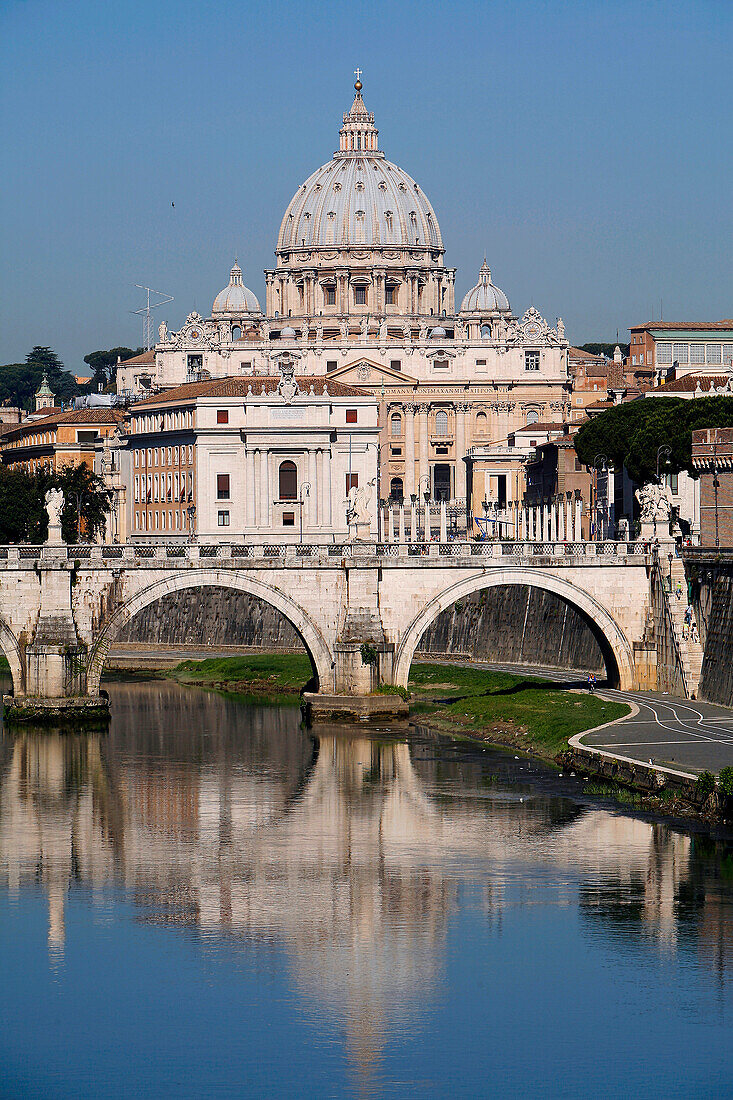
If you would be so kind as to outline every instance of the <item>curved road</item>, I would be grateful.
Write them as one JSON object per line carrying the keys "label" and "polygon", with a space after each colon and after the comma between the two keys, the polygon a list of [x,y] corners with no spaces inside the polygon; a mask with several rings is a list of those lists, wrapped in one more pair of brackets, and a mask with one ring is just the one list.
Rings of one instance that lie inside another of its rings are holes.
{"label": "curved road", "polygon": [[[678,699],[665,694],[642,692],[628,692],[602,687],[596,690],[601,697],[634,704],[638,711],[610,726],[581,735],[583,744],[633,759],[642,763],[671,768],[693,774],[707,769],[717,775],[722,767],[733,764],[733,709],[697,700]],[[585,689],[586,680],[577,673],[505,664],[470,662],[470,666],[550,679],[567,687]],[[460,663],[443,660],[435,663]]]}

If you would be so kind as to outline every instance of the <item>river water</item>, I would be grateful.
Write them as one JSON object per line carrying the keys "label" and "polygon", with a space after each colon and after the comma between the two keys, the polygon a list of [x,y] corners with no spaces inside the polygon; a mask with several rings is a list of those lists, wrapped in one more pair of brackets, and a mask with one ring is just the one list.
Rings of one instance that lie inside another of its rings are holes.
{"label": "river water", "polygon": [[733,1093],[730,1047],[733,1012],[733,857],[724,843],[634,818],[585,795],[583,783],[502,752],[448,742],[424,732],[321,727],[309,733],[294,708],[253,707],[210,693],[166,683],[110,684],[113,719],[107,735],[16,734],[0,740],[0,1097],[164,1097],[725,1096]]}

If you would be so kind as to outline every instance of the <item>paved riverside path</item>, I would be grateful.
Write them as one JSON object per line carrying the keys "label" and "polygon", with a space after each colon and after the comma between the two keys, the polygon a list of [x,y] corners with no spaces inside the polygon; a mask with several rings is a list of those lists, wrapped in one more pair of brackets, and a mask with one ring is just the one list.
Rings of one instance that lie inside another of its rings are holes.
{"label": "paved riverside path", "polygon": [[[634,704],[638,711],[610,726],[580,735],[581,743],[589,747],[607,751],[645,764],[649,763],[693,774],[707,769],[717,775],[722,767],[733,764],[733,709],[697,700],[680,699],[657,693],[619,691],[602,687],[596,690],[601,697]],[[586,679],[581,673],[535,667],[441,658],[434,660],[420,654],[419,661],[428,663],[461,664],[471,667],[552,680],[568,688],[586,689]]]}

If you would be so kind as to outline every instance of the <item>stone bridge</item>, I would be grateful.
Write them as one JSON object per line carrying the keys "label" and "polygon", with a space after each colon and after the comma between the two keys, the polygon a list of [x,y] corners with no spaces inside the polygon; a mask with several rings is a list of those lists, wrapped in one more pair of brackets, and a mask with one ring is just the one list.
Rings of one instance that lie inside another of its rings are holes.
{"label": "stone bridge", "polygon": [[643,544],[623,543],[513,542],[435,543],[322,545],[266,544],[222,545],[61,545],[0,547],[0,644],[10,664],[15,700],[98,699],[106,655],[122,627],[144,608],[169,593],[211,586],[232,589],[258,597],[280,611],[297,630],[311,658],[318,692],[363,697],[381,684],[407,685],[412,657],[423,633],[439,613],[471,593],[494,586],[526,585],[550,591],[576,608],[599,640],[610,681],[628,690],[640,681],[633,648],[643,637],[649,606],[649,563]]}

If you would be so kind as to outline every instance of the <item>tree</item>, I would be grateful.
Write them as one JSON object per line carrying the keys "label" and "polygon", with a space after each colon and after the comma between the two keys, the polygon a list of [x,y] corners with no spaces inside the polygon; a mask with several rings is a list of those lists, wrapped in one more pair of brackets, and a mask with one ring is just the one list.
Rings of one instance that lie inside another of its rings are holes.
{"label": "tree", "polygon": [[123,360],[131,358],[145,351],[143,347],[135,350],[125,346],[119,346],[106,351],[97,351],[84,356],[84,362],[90,366],[94,372],[93,383],[96,390],[101,383],[103,389],[112,381],[118,357]]}
{"label": "tree", "polygon": [[62,362],[51,348],[40,346],[36,346],[26,355],[26,363],[42,366],[48,371],[60,371],[64,370],[64,366]]}
{"label": "tree", "polygon": [[38,543],[44,541],[47,536],[48,521],[44,503],[44,495],[40,488],[40,479],[21,469],[15,470],[0,465],[0,544],[14,544],[24,542]]}
{"label": "tree", "polygon": [[[616,344],[608,343],[599,343],[588,343],[581,345],[579,349],[594,355],[604,355],[609,358],[613,358]],[[619,343],[618,345],[624,357],[628,357],[630,348],[629,343]]]}
{"label": "tree", "polygon": [[36,346],[28,353],[25,364],[10,364],[0,367],[0,403],[19,407],[29,411],[34,411],[34,398],[45,374],[58,402],[68,402],[83,391],[71,374],[63,369],[63,365],[51,348]]}
{"label": "tree", "polygon": [[580,462],[591,467],[599,454],[618,470],[625,466],[632,480],[643,484],[656,478],[658,450],[662,447],[669,447],[671,451],[662,468],[666,472],[687,471],[693,478],[698,476],[692,465],[692,431],[706,428],[733,427],[733,397],[715,397],[687,400],[676,398],[647,398],[612,407],[583,425],[576,437],[575,448]]}
{"label": "tree", "polygon": [[81,504],[82,537],[90,540],[104,529],[113,494],[104,488],[103,480],[84,464],[74,467],[65,467],[59,472],[40,471],[36,474],[30,474],[22,469],[10,469],[0,465],[0,544],[13,544],[25,542],[38,543],[44,542],[48,534],[48,518],[45,506],[45,493],[52,488],[60,488],[64,495],[65,503],[62,515],[62,536],[66,542],[77,542],[79,538],[78,509]]}

